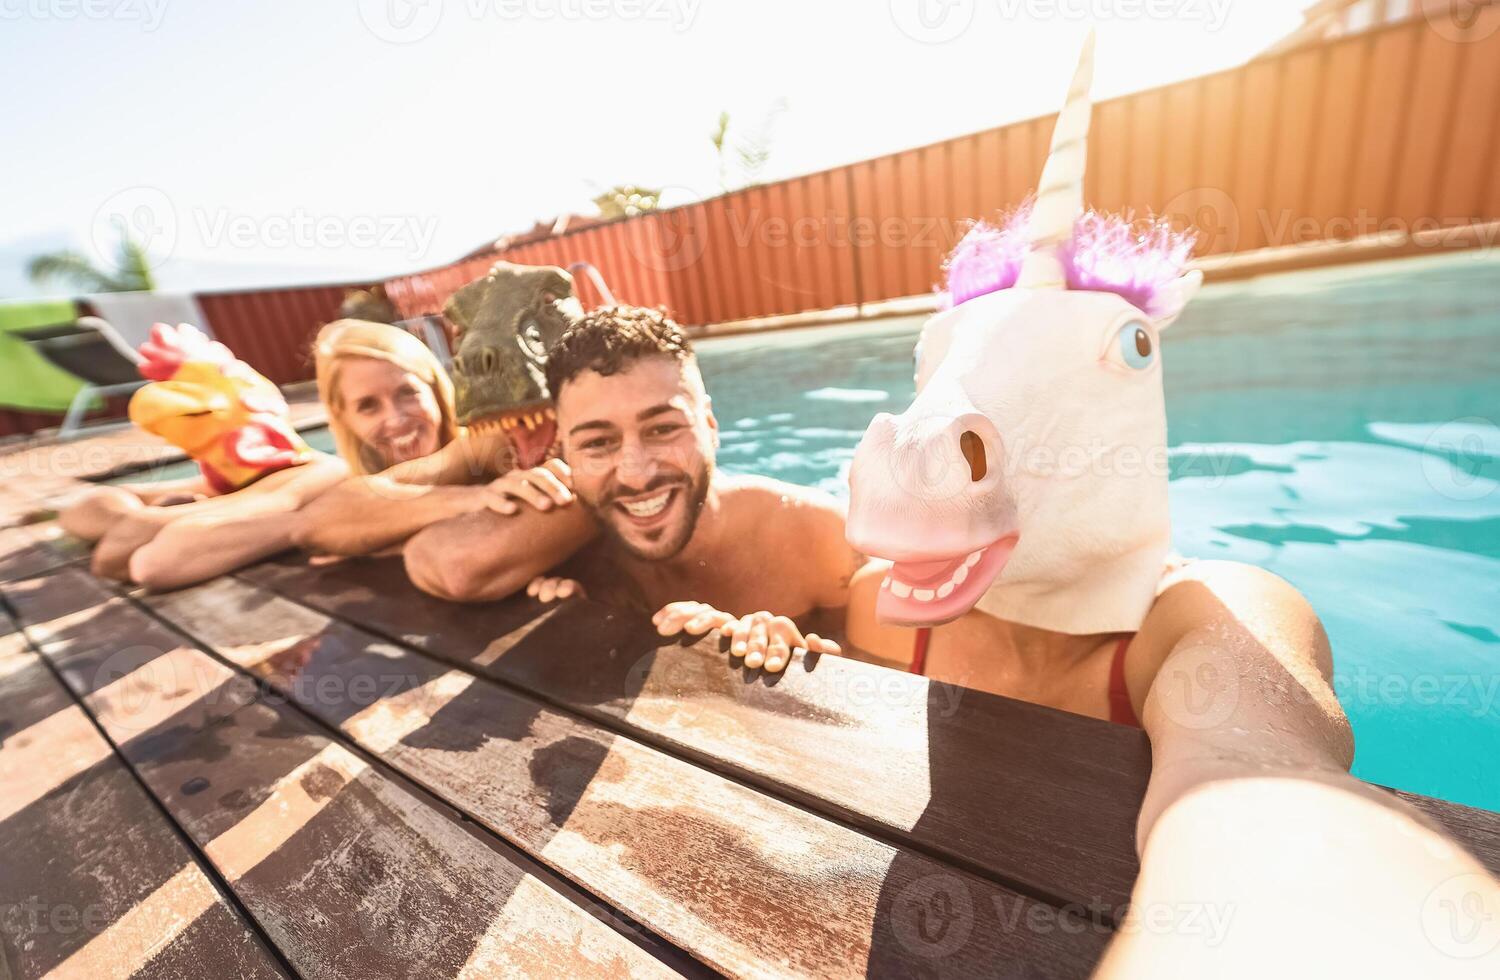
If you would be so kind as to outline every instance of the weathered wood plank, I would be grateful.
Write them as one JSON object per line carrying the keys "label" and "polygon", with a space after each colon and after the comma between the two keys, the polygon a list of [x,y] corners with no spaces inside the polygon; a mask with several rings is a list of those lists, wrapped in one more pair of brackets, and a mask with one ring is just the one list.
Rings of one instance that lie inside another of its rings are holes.
{"label": "weathered wood plank", "polygon": [[645,624],[579,600],[545,611],[529,599],[460,607],[425,596],[409,584],[398,560],[371,560],[315,566],[293,559],[249,568],[242,577],[483,675],[498,678],[615,728],[767,787],[804,805],[888,833],[1003,882],[1017,882],[1031,892],[1101,910],[1111,920],[1127,900],[1138,868],[1133,827],[1149,773],[1149,746],[1143,732],[840,658],[793,664],[778,683],[747,682],[707,640],[691,647],[661,641]]}
{"label": "weathered wood plank", "polygon": [[499,850],[483,842],[318,729],[297,710],[261,695],[253,681],[202,652],[82,571],[67,570],[5,588],[29,636],[93,713],[145,785],[204,854],[296,970],[309,977],[479,976],[483,975],[656,976],[670,973],[657,960],[522,870]]}
{"label": "weathered wood plank", "polygon": [[89,548],[81,541],[68,535],[52,520],[42,523],[14,526],[0,530],[0,583],[34,577],[85,559]]}
{"label": "weathered wood plank", "polygon": [[210,878],[82,710],[4,614],[0,612],[0,977],[113,977],[277,977],[285,974],[257,935],[217,891]]}
{"label": "weathered wood plank", "polygon": [[721,972],[739,976],[990,975],[1085,976],[1102,950],[1108,930],[929,858],[858,833],[526,697],[240,581],[224,580],[148,600],[159,614],[342,731],[367,750],[508,840]]}

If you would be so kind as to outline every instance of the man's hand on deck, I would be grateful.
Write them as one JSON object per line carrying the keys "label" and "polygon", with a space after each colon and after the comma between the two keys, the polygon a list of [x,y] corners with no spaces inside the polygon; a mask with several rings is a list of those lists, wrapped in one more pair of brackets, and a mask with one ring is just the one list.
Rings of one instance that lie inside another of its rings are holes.
{"label": "man's hand on deck", "polygon": [[582,598],[587,596],[582,584],[576,580],[571,578],[539,575],[528,584],[526,594],[544,603],[563,600],[575,596]]}
{"label": "man's hand on deck", "polygon": [[769,673],[777,673],[784,669],[795,652],[841,653],[838,644],[810,632],[804,635],[792,619],[761,611],[737,618],[702,602],[681,601],[668,604],[655,614],[653,622],[662,636],[684,633],[701,636],[716,628],[729,639],[731,656],[742,658],[746,669],[762,668]]}
{"label": "man's hand on deck", "polygon": [[513,515],[519,512],[521,503],[525,503],[543,512],[572,503],[574,498],[571,488],[571,473],[566,463],[555,457],[532,469],[513,470],[488,484],[489,498],[487,504],[490,509],[503,515]]}

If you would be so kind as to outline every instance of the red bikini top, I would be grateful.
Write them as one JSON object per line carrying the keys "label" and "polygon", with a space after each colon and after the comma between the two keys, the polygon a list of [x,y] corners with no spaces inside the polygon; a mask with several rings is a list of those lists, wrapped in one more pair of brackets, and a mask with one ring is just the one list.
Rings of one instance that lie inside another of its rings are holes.
{"label": "red bikini top", "polygon": [[[1124,668],[1126,652],[1134,633],[1121,637],[1111,659],[1108,694],[1111,722],[1138,728],[1142,727],[1133,707],[1126,683]],[[932,629],[928,627],[916,630],[913,656],[910,671],[919,674],[925,674],[925,665]]]}

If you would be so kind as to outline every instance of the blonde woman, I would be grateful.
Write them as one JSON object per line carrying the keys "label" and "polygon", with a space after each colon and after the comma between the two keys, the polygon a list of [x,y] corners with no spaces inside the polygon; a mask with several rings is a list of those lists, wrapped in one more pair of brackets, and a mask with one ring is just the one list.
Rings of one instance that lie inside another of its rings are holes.
{"label": "blonde woman", "polygon": [[385,324],[345,319],[329,324],[319,334],[314,349],[318,387],[338,452],[353,474],[302,511],[293,533],[296,543],[311,551],[343,555],[370,554],[392,548],[434,522],[494,506],[509,509],[513,504],[487,486],[509,466],[510,453],[503,434],[472,436],[456,424],[452,382],[426,344],[402,329]]}
{"label": "blonde woman", "polygon": [[196,480],[129,490],[101,487],[62,515],[63,526],[81,537],[98,539],[91,565],[97,575],[133,580],[155,590],[198,582],[291,546],[292,514],[309,500],[344,478],[348,470],[337,457],[311,449],[293,428],[287,406],[277,387],[189,324],[158,324],[142,348],[142,374],[152,381],[132,397],[129,416],[136,425],[185,450],[202,471]]}

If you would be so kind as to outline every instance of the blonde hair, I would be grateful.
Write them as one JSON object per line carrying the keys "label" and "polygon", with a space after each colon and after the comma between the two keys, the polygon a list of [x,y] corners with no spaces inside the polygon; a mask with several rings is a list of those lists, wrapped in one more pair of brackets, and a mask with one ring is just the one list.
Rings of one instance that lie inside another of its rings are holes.
{"label": "blonde hair", "polygon": [[343,407],[339,386],[340,364],[349,357],[362,357],[386,361],[414,375],[432,388],[439,410],[439,445],[447,445],[458,436],[452,381],[429,348],[421,341],[403,329],[387,324],[354,319],[341,319],[323,326],[315,340],[314,347],[317,386],[321,400],[328,411],[328,423],[339,455],[356,475],[368,475],[379,470],[372,468],[372,455],[342,420]]}

